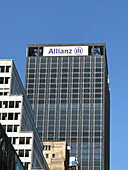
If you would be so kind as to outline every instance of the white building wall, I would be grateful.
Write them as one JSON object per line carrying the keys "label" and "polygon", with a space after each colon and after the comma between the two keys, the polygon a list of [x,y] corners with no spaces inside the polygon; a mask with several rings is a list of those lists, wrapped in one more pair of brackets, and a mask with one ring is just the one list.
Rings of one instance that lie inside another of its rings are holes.
{"label": "white building wall", "polygon": [[[3,126],[5,129],[5,131],[9,138],[10,138],[13,145],[16,151],[24,165],[27,165],[28,163],[28,169],[31,169],[32,167],[33,143],[34,138],[33,136],[33,132],[21,132],[22,115],[23,105],[23,99],[22,95],[20,96],[1,96],[0,101],[0,122]],[[30,143],[28,144],[25,143],[23,144],[20,143],[20,138],[30,138]],[[10,105],[10,101],[12,103],[13,105]],[[23,151],[24,155],[23,157],[22,153]],[[6,104],[6,105],[4,104],[5,102]],[[14,108],[9,108],[12,107]],[[17,104],[18,102],[18,106]],[[18,116],[17,114],[18,112]],[[18,120],[15,120],[16,119]]]}
{"label": "white building wall", "polygon": [[[32,110],[31,106],[28,100],[23,86],[15,66],[13,60],[0,60],[0,122],[3,126],[19,156],[24,165],[27,165],[29,170],[37,168],[44,169],[49,169],[43,156],[42,150],[43,150],[40,143],[40,139],[34,122],[34,114]],[[30,138],[30,143],[26,143],[26,139],[27,139]],[[25,143],[20,142],[25,139]]]}

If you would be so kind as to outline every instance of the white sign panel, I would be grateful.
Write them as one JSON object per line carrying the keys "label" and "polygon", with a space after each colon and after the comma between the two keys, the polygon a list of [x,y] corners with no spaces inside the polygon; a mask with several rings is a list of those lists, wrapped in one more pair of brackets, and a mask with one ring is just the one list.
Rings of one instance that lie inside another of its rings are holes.
{"label": "white sign panel", "polygon": [[43,52],[43,56],[81,56],[88,55],[88,46],[52,46],[50,47],[44,47]]}

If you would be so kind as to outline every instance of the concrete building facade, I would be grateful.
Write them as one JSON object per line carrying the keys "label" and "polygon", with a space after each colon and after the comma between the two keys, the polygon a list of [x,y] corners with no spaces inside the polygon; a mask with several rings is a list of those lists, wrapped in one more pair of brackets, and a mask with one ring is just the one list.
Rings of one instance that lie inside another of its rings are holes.
{"label": "concrete building facade", "polygon": [[68,169],[69,161],[69,154],[67,150],[67,145],[65,141],[43,141],[43,150],[44,156],[50,169],[51,170],[61,170]]}
{"label": "concrete building facade", "polygon": [[34,121],[34,114],[33,112],[30,104],[25,93],[25,91],[14,63],[13,60],[2,60],[1,58],[0,63],[0,123],[2,124],[4,128],[6,133],[10,139],[10,140],[13,145],[23,164],[27,170],[30,170],[38,168],[39,169],[49,169],[45,160],[43,156],[42,149],[42,147],[40,143],[40,138],[37,131]]}

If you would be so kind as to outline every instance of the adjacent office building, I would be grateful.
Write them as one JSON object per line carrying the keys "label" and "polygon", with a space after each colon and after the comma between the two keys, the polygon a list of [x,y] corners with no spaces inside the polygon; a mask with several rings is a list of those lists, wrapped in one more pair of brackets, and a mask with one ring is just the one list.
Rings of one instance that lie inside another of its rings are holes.
{"label": "adjacent office building", "polygon": [[109,155],[110,157],[110,100],[109,79],[107,62],[106,47],[104,43],[91,43],[89,44],[56,44],[46,45],[40,44],[28,45],[27,50],[26,84],[25,85],[27,94],[35,114],[35,122],[42,140],[57,140],[62,141],[66,140],[68,145],[71,146],[71,156],[78,158],[81,170],[109,170],[110,160]]}
{"label": "adjacent office building", "polygon": [[49,169],[47,164],[43,156],[42,149],[40,142],[40,138],[37,131],[34,121],[34,114],[32,110],[31,105],[28,100],[23,86],[17,71],[14,63],[13,60],[0,60],[0,122],[3,126],[4,129],[10,140],[13,145],[13,146],[20,158],[20,159],[27,170],[38,169],[43,170],[47,170]]}
{"label": "adjacent office building", "polygon": [[0,170],[25,170],[22,163],[17,154],[15,150],[9,140],[9,139],[6,134],[1,124],[0,125]]}

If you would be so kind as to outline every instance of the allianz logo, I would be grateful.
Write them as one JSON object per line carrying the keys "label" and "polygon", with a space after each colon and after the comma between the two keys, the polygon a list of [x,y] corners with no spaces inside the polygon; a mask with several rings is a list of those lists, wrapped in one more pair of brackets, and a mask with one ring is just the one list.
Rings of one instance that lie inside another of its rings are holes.
{"label": "allianz logo", "polygon": [[71,48],[73,49],[69,49],[55,48],[51,48],[48,53],[49,54],[74,54],[78,55],[83,53],[83,48],[81,47],[76,47],[75,49]]}
{"label": "allianz logo", "polygon": [[83,52],[83,48],[79,47],[77,47],[74,49],[74,53],[77,54],[82,54]]}

